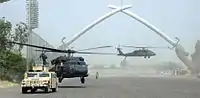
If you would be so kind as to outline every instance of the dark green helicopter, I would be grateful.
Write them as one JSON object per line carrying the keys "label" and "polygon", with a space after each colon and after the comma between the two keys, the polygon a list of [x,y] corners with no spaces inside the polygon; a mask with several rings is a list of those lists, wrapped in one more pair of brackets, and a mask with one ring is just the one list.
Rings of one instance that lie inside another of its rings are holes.
{"label": "dark green helicopter", "polygon": [[55,66],[51,67],[49,71],[55,71],[59,80],[60,84],[64,78],[71,78],[80,77],[80,80],[82,84],[85,83],[85,77],[88,77],[88,65],[85,61],[83,57],[73,57],[74,52],[75,53],[82,54],[92,54],[109,55],[113,53],[104,53],[86,52],[82,52],[82,51],[95,49],[111,47],[113,46],[104,46],[92,48],[84,49],[78,51],[69,49],[67,50],[63,50],[51,48],[39,46],[36,45],[26,44],[15,42],[9,42],[7,43],[22,45],[31,47],[40,48],[44,50],[37,50],[35,51],[40,51],[42,52],[40,56],[40,57],[43,61],[43,66],[47,66],[47,61],[46,63],[47,56],[45,54],[46,52],[50,52],[67,53],[68,55],[69,56],[63,55],[65,56],[54,57],[56,58],[51,61],[52,66],[53,65]]}
{"label": "dark green helicopter", "polygon": [[116,55],[120,56],[124,56],[126,60],[126,57],[139,57],[150,58],[152,56],[156,56],[156,53],[151,50],[147,49],[150,48],[170,48],[168,47],[160,47],[146,46],[141,47],[143,46],[140,47],[132,46],[123,45],[123,47],[134,48],[140,48],[142,49],[135,50],[131,52],[127,53],[124,53],[122,52],[120,47],[119,46],[116,48],[119,53]]}

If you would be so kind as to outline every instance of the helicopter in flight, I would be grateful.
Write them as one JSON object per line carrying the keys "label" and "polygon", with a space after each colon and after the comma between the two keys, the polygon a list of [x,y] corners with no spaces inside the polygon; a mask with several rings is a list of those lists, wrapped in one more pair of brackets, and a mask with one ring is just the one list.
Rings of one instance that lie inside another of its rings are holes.
{"label": "helicopter in flight", "polygon": [[47,57],[48,58],[45,54],[47,52],[68,53],[68,56],[64,55],[65,56],[60,56],[52,60],[51,61],[51,65],[54,65],[48,70],[51,71],[55,71],[57,75],[59,83],[61,83],[64,78],[71,78],[80,77],[80,80],[83,85],[85,82],[85,77],[88,77],[88,65],[85,61],[83,57],[73,57],[74,52],[75,53],[82,54],[94,54],[107,55],[110,53],[104,53],[86,52],[82,52],[82,51],[95,49],[111,47],[112,46],[104,46],[92,48],[84,49],[78,51],[69,49],[67,50],[63,50],[51,48],[39,46],[36,45],[26,44],[15,42],[9,42],[7,43],[22,45],[31,47],[40,48],[44,50],[37,50],[35,51],[40,51],[42,52],[40,56],[41,59],[42,57],[43,62],[43,66],[48,66],[46,62]]}
{"label": "helicopter in flight", "polygon": [[123,47],[134,48],[140,48],[142,49],[132,51],[132,52],[127,53],[123,53],[121,49],[122,48],[117,47],[116,50],[117,48],[118,54],[116,55],[121,56],[125,56],[124,60],[125,59],[127,58],[125,57],[140,57],[149,58],[153,56],[156,56],[156,53],[151,50],[147,49],[150,48],[170,48],[168,47],[149,47],[151,46],[147,47],[148,46],[144,47],[146,46],[142,47],[130,46],[123,45]]}

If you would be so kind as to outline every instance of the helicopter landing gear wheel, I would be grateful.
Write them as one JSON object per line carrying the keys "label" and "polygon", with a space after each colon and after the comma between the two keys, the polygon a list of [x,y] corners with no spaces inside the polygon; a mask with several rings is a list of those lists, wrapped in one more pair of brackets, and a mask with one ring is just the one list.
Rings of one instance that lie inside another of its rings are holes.
{"label": "helicopter landing gear wheel", "polygon": [[143,57],[146,59],[146,56]]}
{"label": "helicopter landing gear wheel", "polygon": [[60,78],[58,80],[60,84],[62,82],[63,78]]}
{"label": "helicopter landing gear wheel", "polygon": [[80,77],[80,80],[83,85],[85,82],[85,78],[84,77]]}
{"label": "helicopter landing gear wheel", "polygon": [[99,75],[98,71],[97,73],[96,71],[96,79],[98,79]]}
{"label": "helicopter landing gear wheel", "polygon": [[147,57],[150,58],[150,56]]}
{"label": "helicopter landing gear wheel", "polygon": [[58,78],[58,82],[61,83],[63,79],[63,74],[60,74],[62,75]]}

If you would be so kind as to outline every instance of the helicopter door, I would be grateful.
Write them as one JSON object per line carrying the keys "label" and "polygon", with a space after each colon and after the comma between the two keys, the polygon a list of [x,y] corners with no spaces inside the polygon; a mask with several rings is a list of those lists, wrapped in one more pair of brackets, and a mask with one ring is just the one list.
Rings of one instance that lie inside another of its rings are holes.
{"label": "helicopter door", "polygon": [[145,58],[149,57],[148,56],[148,51],[144,50],[143,49],[144,57]]}

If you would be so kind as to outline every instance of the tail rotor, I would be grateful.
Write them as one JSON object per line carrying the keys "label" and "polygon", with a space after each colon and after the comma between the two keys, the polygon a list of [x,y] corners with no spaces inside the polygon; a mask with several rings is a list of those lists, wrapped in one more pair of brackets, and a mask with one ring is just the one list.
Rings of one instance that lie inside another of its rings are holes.
{"label": "tail rotor", "polygon": [[116,46],[115,49],[118,49],[116,50],[120,49],[121,51],[121,47],[120,44]]}
{"label": "tail rotor", "polygon": [[120,44],[116,47],[115,47],[117,50],[117,54],[119,55],[123,55],[125,54],[121,51],[121,47]]}

